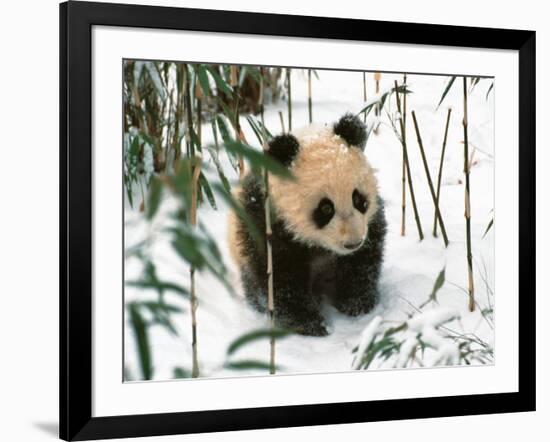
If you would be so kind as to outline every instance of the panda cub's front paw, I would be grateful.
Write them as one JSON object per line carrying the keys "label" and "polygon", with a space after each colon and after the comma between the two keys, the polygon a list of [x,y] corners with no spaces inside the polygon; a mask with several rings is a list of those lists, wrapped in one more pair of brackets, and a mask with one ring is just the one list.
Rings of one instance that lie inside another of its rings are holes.
{"label": "panda cub's front paw", "polygon": [[352,316],[357,316],[365,314],[370,312],[373,308],[375,304],[375,298],[371,297],[367,298],[363,297],[364,298],[356,298],[348,299],[339,302],[335,302],[334,305],[339,311],[347,315]]}
{"label": "panda cub's front paw", "polygon": [[312,322],[305,324],[297,329],[296,333],[309,336],[316,336],[321,337],[326,336],[330,333],[327,328],[323,322],[319,321],[320,322]]}
{"label": "panda cub's front paw", "polygon": [[294,333],[302,335],[311,336],[327,336],[329,332],[321,316],[317,316],[313,317],[294,318],[291,320],[286,320],[282,325],[286,329]]}

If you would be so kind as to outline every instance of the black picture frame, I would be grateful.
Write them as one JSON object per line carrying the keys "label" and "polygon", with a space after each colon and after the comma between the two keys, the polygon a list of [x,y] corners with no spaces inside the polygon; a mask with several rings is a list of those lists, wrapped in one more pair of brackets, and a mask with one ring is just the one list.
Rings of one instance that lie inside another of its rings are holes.
{"label": "black picture frame", "polygon": [[[535,411],[535,44],[535,31],[530,31],[296,16],[71,1],[60,5],[60,326],[60,438],[67,440],[81,440],[314,425],[528,411]],[[92,171],[92,138],[91,31],[93,25],[204,31],[299,37],[515,50],[519,55],[519,277],[519,392],[505,393],[323,404],[122,416],[92,417]]]}

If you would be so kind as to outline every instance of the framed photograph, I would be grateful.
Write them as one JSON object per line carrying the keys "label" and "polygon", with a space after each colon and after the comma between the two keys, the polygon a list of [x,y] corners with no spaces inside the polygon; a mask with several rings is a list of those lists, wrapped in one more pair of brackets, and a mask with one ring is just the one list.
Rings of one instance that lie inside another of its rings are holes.
{"label": "framed photograph", "polygon": [[60,6],[60,220],[60,438],[82,440],[524,411],[535,410],[535,32],[527,31],[67,1]]}

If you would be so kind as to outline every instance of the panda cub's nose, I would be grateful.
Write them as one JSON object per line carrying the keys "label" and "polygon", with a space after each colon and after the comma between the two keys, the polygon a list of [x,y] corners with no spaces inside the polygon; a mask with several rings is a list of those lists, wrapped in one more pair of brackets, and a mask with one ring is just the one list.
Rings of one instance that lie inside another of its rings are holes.
{"label": "panda cub's nose", "polygon": [[344,243],[344,247],[349,250],[353,250],[358,248],[362,243],[362,241],[358,241],[360,242],[350,243]]}

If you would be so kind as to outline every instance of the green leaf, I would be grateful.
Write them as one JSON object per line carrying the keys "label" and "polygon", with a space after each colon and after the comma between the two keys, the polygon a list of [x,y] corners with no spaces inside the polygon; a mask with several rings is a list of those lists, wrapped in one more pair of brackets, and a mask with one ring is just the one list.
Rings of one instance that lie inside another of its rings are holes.
{"label": "green leaf", "polygon": [[149,221],[151,221],[160,207],[160,203],[162,194],[163,186],[161,182],[157,177],[153,177],[149,188],[148,195],[148,202],[146,208],[146,216]]}
{"label": "green leaf", "polygon": [[132,207],[133,209],[133,198],[131,185],[131,181],[130,177],[126,174],[124,174],[124,181],[128,199],[131,208]]}
{"label": "green leaf", "polygon": [[250,115],[246,115],[246,119],[251,127],[261,147],[262,145],[263,147],[263,138],[260,132],[260,130],[253,119]]}
{"label": "green leaf", "polygon": [[233,95],[233,91],[228,83],[225,82],[215,68],[211,66],[209,66],[205,69],[207,69],[214,79],[219,92],[219,90],[223,91],[226,95],[231,96]]}
{"label": "green leaf", "polygon": [[240,85],[242,85],[242,81],[245,81],[244,80],[245,75],[249,75],[250,77],[254,79],[257,84],[261,84],[262,76],[259,69],[251,66],[244,66],[242,70],[241,76],[242,80],[241,82],[240,80]]}
{"label": "green leaf", "polygon": [[129,286],[144,289],[152,289],[158,292],[163,293],[166,291],[170,291],[186,297],[190,295],[187,289],[177,284],[169,282],[154,281],[136,280],[131,280],[124,283]]}
{"label": "green leaf", "polygon": [[231,193],[227,191],[220,183],[214,183],[213,188],[230,207],[235,213],[245,224],[251,236],[256,243],[260,251],[265,250],[265,233],[260,231],[256,224],[244,209],[239,201],[236,200]]}
{"label": "green leaf", "polygon": [[206,265],[206,260],[201,252],[200,245],[200,240],[196,237],[186,232],[179,228],[171,230],[174,235],[174,238],[171,243],[174,249],[179,256],[190,265],[200,270]]}
{"label": "green leaf", "polygon": [[367,370],[372,362],[373,362],[379,352],[381,354],[380,356],[386,359],[389,357],[388,354],[390,355],[397,351],[400,345],[391,337],[385,337],[375,342],[373,341],[369,346],[365,355],[363,359],[363,369]]}
{"label": "green leaf", "polygon": [[208,146],[207,148],[214,163],[218,173],[219,178],[227,192],[231,192],[231,187],[229,182],[223,170],[223,168],[219,160],[219,158],[217,150],[211,146]]}
{"label": "green leaf", "polygon": [[226,277],[227,270],[224,264],[221,253],[218,248],[216,243],[206,229],[204,225],[200,224],[199,229],[195,229],[186,222],[182,222],[178,226],[165,229],[173,235],[172,246],[177,254],[190,265],[199,270],[207,269],[227,287],[229,286]]}
{"label": "green leaf", "polygon": [[147,325],[139,310],[138,304],[134,303],[130,303],[128,307],[130,315],[130,322],[133,330],[139,357],[141,370],[143,379],[148,380],[152,379],[153,371],[148,334]]}
{"label": "green leaf", "polygon": [[439,273],[434,284],[432,291],[428,299],[418,307],[421,309],[430,302],[434,302],[437,303],[437,292],[441,289],[444,284],[445,280],[445,266]]}
{"label": "green leaf", "polygon": [[181,313],[184,311],[180,307],[170,304],[164,302],[146,301],[141,303],[145,307],[152,311],[162,311],[167,314],[174,313]]}
{"label": "green leaf", "polygon": [[269,329],[260,329],[245,334],[239,337],[232,342],[229,346],[227,350],[227,354],[228,356],[232,354],[240,348],[245,345],[249,343],[260,339],[271,338],[279,339],[280,338],[285,337],[291,334],[291,332],[286,330],[278,329],[271,330]]}
{"label": "green leaf", "polygon": [[210,86],[208,77],[207,70],[204,65],[198,64],[196,67],[198,79],[201,86],[202,90],[205,95],[210,95]]}
{"label": "green leaf", "polygon": [[[228,143],[233,141],[232,137],[230,136],[228,128],[224,118],[220,115],[216,115],[216,124],[219,131],[222,139],[224,143]],[[237,159],[234,154],[226,149],[225,151],[227,155],[231,165],[234,170],[238,173],[238,163]]]}
{"label": "green leaf", "polygon": [[202,152],[202,148],[201,143],[196,132],[193,127],[190,127],[189,130],[191,141],[196,148],[197,148],[199,152]]}
{"label": "green leaf", "polygon": [[236,120],[235,114],[232,109],[230,109],[226,103],[220,98],[218,98],[218,103],[221,107],[225,115],[233,125]]}
{"label": "green leaf", "polygon": [[453,84],[456,79],[456,76],[452,76],[449,81],[445,89],[437,106],[437,110],[439,108],[443,101],[446,96],[450,90]]}
{"label": "green leaf", "polygon": [[271,367],[269,363],[256,360],[239,360],[241,361],[227,362],[225,365],[226,368],[237,370],[251,370],[255,369],[260,370],[270,370]]}
{"label": "green leaf", "polygon": [[488,89],[486,93],[486,100],[488,100],[489,95],[492,90],[494,87],[494,82],[492,82]]}
{"label": "green leaf", "polygon": [[388,91],[384,93],[377,99],[370,101],[364,108],[359,111],[357,115],[358,115],[364,112],[368,115],[372,109],[376,107],[383,108],[388,97],[395,93],[395,92],[403,94],[408,94],[413,93],[409,90],[407,85],[400,85],[396,88],[394,87]]}
{"label": "green leaf", "polygon": [[228,142],[232,140],[232,137],[230,136],[228,128],[226,123],[220,114],[216,116],[216,121],[218,129],[220,132],[222,139],[224,143]]}
{"label": "green leaf", "polygon": [[443,287],[445,280],[445,266],[439,273],[434,284],[432,291],[430,295],[430,299],[436,302],[437,302],[436,296],[438,291]]}
{"label": "green leaf", "polygon": [[164,86],[161,78],[160,73],[156,65],[152,62],[144,62],[144,67],[145,67],[153,85],[158,95],[162,99],[164,99]]}
{"label": "green leaf", "polygon": [[484,233],[482,238],[486,238],[485,237],[489,231],[492,227],[494,223],[494,217],[488,224],[488,225]]}
{"label": "green leaf", "polygon": [[214,210],[217,210],[217,207],[214,195],[211,188],[209,183],[204,174],[201,171],[199,178],[199,183],[201,187],[204,191],[211,206]]}
{"label": "green leaf", "polygon": [[139,133],[139,137],[146,143],[152,146],[156,145],[155,144],[153,139],[143,131],[140,131]]}
{"label": "green leaf", "polygon": [[470,88],[469,93],[472,93],[476,85],[480,82],[481,78],[482,77],[473,77]]}
{"label": "green leaf", "polygon": [[173,377],[174,379],[178,379],[191,378],[191,374],[185,369],[181,367],[175,367],[173,371]]}
{"label": "green leaf", "polygon": [[184,207],[189,208],[191,205],[191,197],[192,199],[191,191],[192,175],[191,160],[188,158],[184,158],[179,160],[175,168],[176,170],[175,175],[170,177],[173,185],[173,188],[177,196],[183,197]]}
{"label": "green leaf", "polygon": [[266,169],[271,173],[287,179],[293,179],[294,177],[290,171],[278,161],[258,150],[246,144],[236,141],[232,141],[225,144],[227,150],[235,154],[236,155],[244,157],[250,163],[253,168],[260,169]]}
{"label": "green leaf", "polygon": [[174,326],[170,319],[171,313],[178,313],[182,311],[182,310],[175,306],[169,305],[161,301],[159,302],[144,302],[140,305],[144,307],[150,311],[154,318],[153,324],[154,323],[164,326],[169,332],[175,336],[179,336],[177,330]]}

